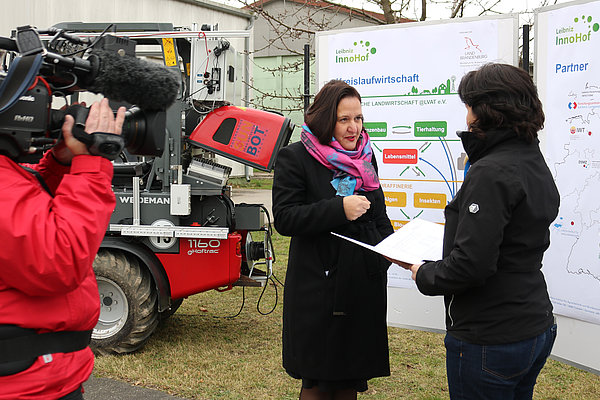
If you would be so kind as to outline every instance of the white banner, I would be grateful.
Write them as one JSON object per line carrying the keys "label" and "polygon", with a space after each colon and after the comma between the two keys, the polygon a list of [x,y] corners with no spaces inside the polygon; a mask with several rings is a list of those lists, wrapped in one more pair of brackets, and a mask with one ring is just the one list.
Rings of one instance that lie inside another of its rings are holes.
{"label": "white banner", "polygon": [[600,2],[593,1],[539,11],[536,16],[536,71],[537,83],[546,114],[544,137],[547,161],[561,194],[561,205],[559,215],[551,230],[551,246],[545,254],[543,269],[556,313],[594,323],[600,324],[600,85]]}

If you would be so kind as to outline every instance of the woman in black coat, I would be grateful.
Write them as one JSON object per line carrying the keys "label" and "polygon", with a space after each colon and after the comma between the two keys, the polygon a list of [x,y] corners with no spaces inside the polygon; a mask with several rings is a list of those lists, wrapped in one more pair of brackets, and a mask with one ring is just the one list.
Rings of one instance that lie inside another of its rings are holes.
{"label": "woman in black coat", "polygon": [[292,144],[280,150],[276,163],[273,190],[273,206],[276,230],[291,238],[284,297],[283,336],[283,366],[292,377],[303,380],[300,399],[355,399],[358,391],[366,391],[369,378],[389,375],[386,311],[387,299],[386,292],[388,261],[374,253],[330,234],[334,232],[371,244],[376,244],[393,232],[386,210],[368,135],[364,129],[360,94],[352,87],[338,80],[328,83],[320,90],[306,115],[300,142]]}

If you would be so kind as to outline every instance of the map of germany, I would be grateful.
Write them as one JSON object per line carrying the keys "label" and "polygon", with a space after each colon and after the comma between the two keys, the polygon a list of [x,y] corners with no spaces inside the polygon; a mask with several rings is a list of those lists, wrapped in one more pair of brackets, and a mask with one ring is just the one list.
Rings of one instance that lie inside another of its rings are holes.
{"label": "map of germany", "polygon": [[547,145],[548,163],[561,195],[561,205],[559,215],[551,228],[551,247],[546,253],[544,265],[552,299],[559,313],[562,309],[573,312],[580,318],[593,321],[600,321],[600,309],[595,301],[595,294],[600,288],[600,203],[597,199],[597,191],[600,186],[600,85],[588,81],[573,85],[571,89],[559,93],[558,85],[553,97],[554,107],[562,112],[547,115]]}

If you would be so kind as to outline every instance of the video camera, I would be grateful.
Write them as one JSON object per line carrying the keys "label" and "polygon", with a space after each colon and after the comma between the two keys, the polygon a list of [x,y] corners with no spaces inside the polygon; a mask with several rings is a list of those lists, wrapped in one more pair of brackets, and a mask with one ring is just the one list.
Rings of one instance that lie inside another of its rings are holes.
{"label": "video camera", "polygon": [[[86,144],[91,153],[114,160],[125,147],[131,154],[161,156],[164,147],[166,128],[166,108],[174,102],[178,94],[181,80],[178,72],[158,64],[135,58],[135,42],[126,38],[110,36],[104,33],[94,40],[84,39],[55,28],[42,31],[28,26],[18,27],[12,38],[0,37],[0,48],[8,51],[12,58],[7,73],[0,71],[0,152],[18,162],[30,161],[55,143],[60,136],[62,124],[67,113],[75,117],[74,137]],[[84,132],[88,109],[79,105],[72,105],[60,110],[52,109],[52,96],[68,96],[81,91],[88,91],[102,94],[110,100],[128,106],[121,136],[103,133],[88,134]],[[44,44],[39,35],[51,35],[51,39]]]}

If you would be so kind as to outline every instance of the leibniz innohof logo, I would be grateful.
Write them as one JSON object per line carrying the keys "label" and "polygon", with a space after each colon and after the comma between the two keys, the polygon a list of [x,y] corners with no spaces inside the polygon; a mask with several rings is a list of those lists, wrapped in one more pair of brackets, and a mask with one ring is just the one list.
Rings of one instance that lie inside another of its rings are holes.
{"label": "leibniz innohof logo", "polygon": [[558,27],[555,31],[556,36],[555,41],[555,46],[575,45],[590,41],[592,37],[592,33],[597,33],[600,29],[600,24],[594,21],[592,16],[587,16],[583,15],[580,17],[574,17],[572,25]]}
{"label": "leibniz innohof logo", "polygon": [[373,56],[376,54],[377,50],[370,41],[358,40],[360,41],[354,41],[351,47],[345,48],[336,49],[335,58],[335,63],[360,63],[367,62],[373,59]]}

